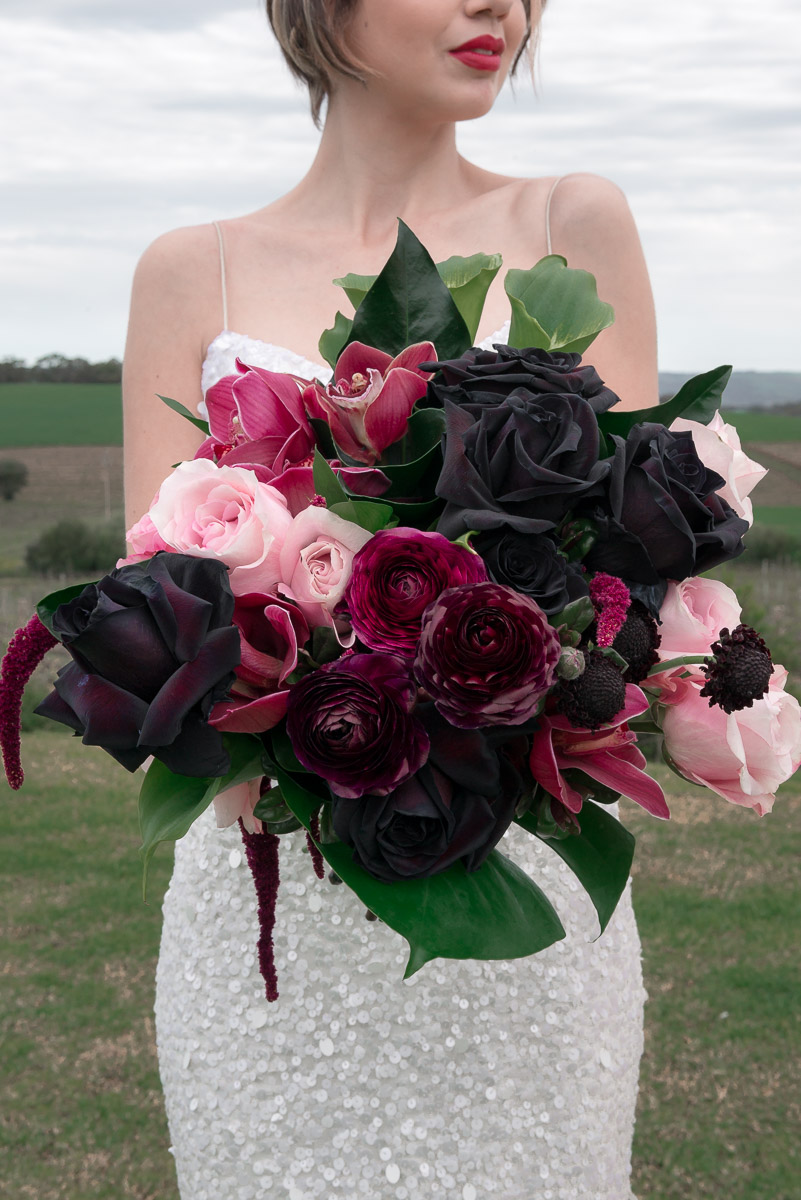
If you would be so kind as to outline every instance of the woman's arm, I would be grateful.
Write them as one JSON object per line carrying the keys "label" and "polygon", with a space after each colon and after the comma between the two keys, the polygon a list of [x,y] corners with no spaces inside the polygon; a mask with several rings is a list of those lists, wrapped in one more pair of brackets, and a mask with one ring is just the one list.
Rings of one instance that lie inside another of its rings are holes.
{"label": "woman's arm", "polygon": [[623,192],[610,180],[591,174],[572,174],[560,180],[552,198],[550,218],[553,251],[564,256],[570,266],[589,270],[596,278],[599,297],[614,306],[615,323],[599,335],[583,356],[585,360],[595,366],[601,377],[621,398],[620,409],[637,409],[658,404],[657,345],[654,306],[648,273],[635,223]]}
{"label": "woman's arm", "polygon": [[165,405],[158,394],[178,400],[194,414],[201,399],[200,371],[209,331],[219,332],[219,262],[216,239],[211,225],[176,230],[157,239],[143,254],[135,272],[123,372],[124,460],[126,519],[128,528],[148,509],[157,489],[175,463],[193,456],[202,439],[200,431]]}

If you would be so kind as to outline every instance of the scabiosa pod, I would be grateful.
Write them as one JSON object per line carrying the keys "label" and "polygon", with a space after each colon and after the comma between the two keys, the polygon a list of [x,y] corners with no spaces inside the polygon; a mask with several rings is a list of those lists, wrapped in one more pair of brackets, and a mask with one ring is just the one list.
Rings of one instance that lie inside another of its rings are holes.
{"label": "scabiosa pod", "polygon": [[711,647],[714,657],[708,665],[702,665],[700,670],[708,677],[699,695],[709,698],[710,705],[716,704],[728,714],[749,707],[768,692],[773,669],[771,653],[764,641],[752,627],[740,623],[734,630],[722,629],[718,640]]}
{"label": "scabiosa pod", "polygon": [[35,670],[47,652],[57,644],[57,640],[43,624],[35,613],[25,626],[17,630],[13,636],[3,659],[0,674],[0,739],[6,776],[11,788],[16,791],[23,785],[24,777],[21,761],[21,708],[24,689]]}

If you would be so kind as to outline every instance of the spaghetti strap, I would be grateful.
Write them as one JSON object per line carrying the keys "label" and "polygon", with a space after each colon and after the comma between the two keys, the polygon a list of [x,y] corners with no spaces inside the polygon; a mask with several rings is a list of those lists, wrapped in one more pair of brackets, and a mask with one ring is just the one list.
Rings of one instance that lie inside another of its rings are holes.
{"label": "spaghetti strap", "polygon": [[552,198],[558,184],[566,176],[560,176],[555,179],[551,186],[546,200],[545,217],[546,251],[548,255],[552,255],[552,243],[550,223],[550,213]]}
{"label": "spaghetti strap", "polygon": [[221,227],[218,221],[214,220],[212,223],[216,231],[218,240],[220,264],[220,274],[222,305],[223,330],[228,331],[228,314],[227,295],[226,272],[225,256],[223,236]]}

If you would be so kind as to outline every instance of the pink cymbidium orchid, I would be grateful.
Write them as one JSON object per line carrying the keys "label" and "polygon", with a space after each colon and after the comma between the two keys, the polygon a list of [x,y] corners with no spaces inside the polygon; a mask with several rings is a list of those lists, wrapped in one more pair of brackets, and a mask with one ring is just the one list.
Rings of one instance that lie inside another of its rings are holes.
{"label": "pink cymbidium orchid", "polygon": [[579,813],[583,802],[582,794],[569,783],[562,772],[571,768],[579,770],[601,784],[633,800],[653,815],[667,819],[670,815],[663,791],[657,782],[645,772],[646,760],[636,745],[636,734],[629,729],[627,722],[648,710],[650,702],[640,688],[629,683],[626,687],[626,702],[614,720],[594,731],[576,728],[566,717],[556,713],[540,716],[533,738],[530,765],[533,776],[540,785],[571,812]]}
{"label": "pink cymbidium orchid", "polygon": [[248,365],[236,359],[237,375],[226,376],[210,388],[206,395],[210,434],[194,457],[212,459],[219,465],[243,466],[255,471],[262,482],[269,482],[290,466],[308,461],[314,452],[315,436],[307,417],[302,398],[302,390],[309,382],[295,376]]}
{"label": "pink cymbidium orchid", "polygon": [[370,465],[374,464],[385,449],[403,437],[415,403],[424,396],[431,373],[420,370],[418,364],[436,359],[435,347],[428,341],[408,347],[395,357],[359,342],[351,342],[337,360],[333,382],[324,388],[319,384],[312,384],[305,389],[303,397],[309,417],[322,418],[328,423],[337,446],[352,459]]}

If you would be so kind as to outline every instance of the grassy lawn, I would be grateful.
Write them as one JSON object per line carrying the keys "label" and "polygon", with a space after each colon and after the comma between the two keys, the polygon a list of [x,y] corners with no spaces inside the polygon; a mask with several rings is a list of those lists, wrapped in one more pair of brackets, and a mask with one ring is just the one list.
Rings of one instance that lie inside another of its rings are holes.
{"label": "grassy lawn", "polygon": [[16,447],[37,446],[51,446],[122,445],[122,429],[121,388],[119,384],[77,384],[38,382],[0,383],[0,445],[4,450]]}
{"label": "grassy lawn", "polygon": [[801,416],[797,416],[761,410],[748,410],[744,411],[724,409],[723,415],[726,422],[735,425],[743,442],[756,443],[790,442],[801,440]]}
{"label": "grassy lawn", "polygon": [[[6,852],[0,877],[6,998],[2,1015],[3,1074],[0,1137],[6,1164],[0,1180],[0,1196],[36,1200],[177,1200],[155,1058],[152,1004],[160,919],[159,904],[170,870],[170,855],[158,854],[151,870],[150,905],[141,904],[135,795],[139,783],[104,755],[57,731],[30,733],[24,746],[29,779],[21,795],[0,787],[0,820]],[[797,934],[801,895],[797,866],[801,849],[801,789],[790,783],[772,815],[762,820],[673,780],[672,822],[657,822],[629,803],[623,817],[638,835],[635,899],[643,944],[648,1003],[635,1150],[635,1191],[642,1200],[789,1200],[798,1195],[799,1158],[796,1134],[801,1113],[797,1059],[799,1040]]]}

